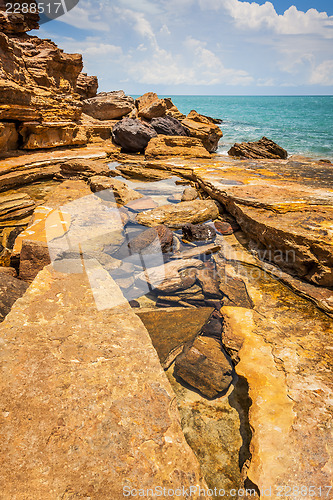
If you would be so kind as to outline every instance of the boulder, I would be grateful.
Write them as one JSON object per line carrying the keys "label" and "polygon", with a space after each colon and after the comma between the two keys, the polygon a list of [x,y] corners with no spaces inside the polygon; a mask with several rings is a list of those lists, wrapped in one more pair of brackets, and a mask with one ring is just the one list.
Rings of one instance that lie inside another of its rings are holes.
{"label": "boulder", "polygon": [[181,201],[190,201],[194,200],[198,198],[198,191],[194,188],[190,186],[189,186],[185,188],[181,197]]}
{"label": "boulder", "polygon": [[154,158],[175,156],[197,158],[210,158],[210,155],[205,148],[201,140],[192,137],[178,136],[164,136],[160,135],[150,140],[145,152],[146,158]]}
{"label": "boulder", "polygon": [[68,179],[71,178],[77,179],[80,178],[86,179],[95,176],[106,176],[110,174],[110,170],[107,164],[102,161],[97,160],[83,159],[72,159],[66,161],[60,165],[60,173],[59,177]]}
{"label": "boulder", "polygon": [[147,283],[152,290],[156,290],[163,293],[172,293],[178,290],[189,288],[195,283],[197,270],[203,266],[202,262],[196,259],[189,259],[185,260],[174,260],[164,265],[150,268],[139,274],[136,278],[137,285],[145,284]]}
{"label": "boulder", "polygon": [[240,229],[237,223],[236,223],[232,226],[230,223],[217,220],[217,221],[214,222],[214,225],[217,232],[223,235],[228,235],[233,234],[236,230]]}
{"label": "boulder", "polygon": [[153,92],[149,92],[135,100],[135,104],[138,110],[138,116],[145,119],[150,120],[154,118],[160,117],[165,115],[167,108],[165,103],[163,99],[159,99],[157,95]]}
{"label": "boulder", "polygon": [[163,99],[166,105],[167,111],[166,110],[166,115],[170,116],[177,119],[177,120],[182,121],[186,116],[179,111],[172,101],[171,98],[165,98]]}
{"label": "boulder", "polygon": [[221,344],[213,338],[201,336],[195,339],[193,343],[184,347],[183,353],[176,358],[175,367],[175,374],[193,387],[194,387],[207,397],[211,399],[217,396],[222,392],[227,390],[233,379],[233,368],[231,363],[221,349]]}
{"label": "boulder", "polygon": [[25,292],[29,285],[13,276],[9,273],[0,272],[0,322],[2,322],[11,309],[16,300],[22,296]]}
{"label": "boulder", "polygon": [[134,190],[130,188],[123,182],[117,179],[107,177],[103,176],[93,176],[90,180],[90,187],[93,192],[98,192],[101,198],[107,201],[115,201],[121,205],[125,205],[131,201],[142,198],[143,195]]}
{"label": "boulder", "polygon": [[135,107],[134,100],[132,97],[126,96],[123,91],[114,91],[112,92],[102,92],[91,98],[83,101],[83,112],[86,114],[91,116],[96,119],[103,120],[110,120],[119,119],[130,113]]}
{"label": "boulder", "polygon": [[51,263],[50,255],[48,245],[46,242],[35,241],[26,239],[22,240],[22,247],[20,255],[20,260],[19,275],[20,279],[26,282],[31,283],[35,278],[39,272],[46,266]]}
{"label": "boulder", "polygon": [[189,136],[190,134],[188,129],[182,125],[180,121],[173,117],[169,115],[157,118],[153,118],[149,124],[153,127],[157,134],[172,136]]}
{"label": "boulder", "polygon": [[161,224],[165,224],[169,227],[179,228],[188,223],[198,223],[217,218],[219,214],[219,209],[217,203],[212,200],[196,200],[189,202],[181,202],[175,205],[164,205],[151,210],[142,212],[135,217],[138,223],[151,227]]}
{"label": "boulder", "polygon": [[157,136],[155,130],[150,126],[137,119],[126,118],[123,119],[115,125],[112,131],[112,136],[115,143],[122,147],[123,150],[129,152],[143,152],[151,139]]}
{"label": "boulder", "polygon": [[173,233],[168,227],[161,224],[152,228],[146,230],[141,233],[137,236],[131,239],[128,246],[132,253],[154,253],[154,251],[161,251],[165,253],[172,251],[173,243]]}
{"label": "boulder", "polygon": [[96,96],[98,87],[98,80],[96,76],[89,76],[85,73],[80,73],[77,79],[75,89],[78,94],[80,94],[81,98],[85,100]]}
{"label": "boulder", "polygon": [[231,156],[250,158],[256,158],[279,159],[286,159],[288,155],[287,151],[278,145],[273,141],[263,136],[259,141],[255,142],[241,143],[235,143],[233,147],[227,153]]}
{"label": "boulder", "polygon": [[186,240],[191,241],[206,241],[213,240],[216,236],[216,232],[214,228],[209,225],[203,224],[191,224],[191,223],[183,226],[182,228],[183,236]]}
{"label": "boulder", "polygon": [[219,126],[214,123],[211,119],[192,110],[182,122],[183,126],[189,129],[191,136],[201,140],[205,148],[210,152],[215,152],[218,147],[218,143],[223,134]]}

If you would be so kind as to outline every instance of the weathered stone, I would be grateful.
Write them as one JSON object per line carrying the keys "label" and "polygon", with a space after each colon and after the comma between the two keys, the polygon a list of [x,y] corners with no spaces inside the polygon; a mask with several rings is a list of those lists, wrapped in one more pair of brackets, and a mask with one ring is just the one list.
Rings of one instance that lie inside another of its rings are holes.
{"label": "weathered stone", "polygon": [[133,165],[125,164],[121,164],[118,168],[121,173],[125,176],[127,176],[131,179],[147,180],[152,181],[157,181],[169,178],[172,176],[168,171],[155,168],[151,168],[147,165],[141,165],[137,164]]}
{"label": "weathered stone", "polygon": [[181,260],[183,261],[178,260],[172,261],[160,266],[150,268],[139,274],[136,278],[138,285],[147,283],[152,288],[150,289],[168,294],[180,289],[188,288],[194,284],[196,280],[196,275],[197,269],[203,266],[201,261],[194,259]]}
{"label": "weathered stone", "polygon": [[[35,12],[37,6],[35,0],[27,0],[27,3],[21,0],[16,3],[15,10],[19,12],[17,13],[9,11],[15,8],[8,9],[4,1],[1,2],[0,7],[0,28],[3,33],[15,34],[19,33],[22,34],[30,30],[34,29],[38,29],[39,25],[38,24],[39,19],[38,8]],[[26,5],[25,6],[24,13],[22,13],[22,4]]]}
{"label": "weathered stone", "polygon": [[86,179],[90,178],[94,176],[108,176],[110,172],[108,164],[98,160],[80,159],[72,159],[60,164],[60,176],[64,178],[81,178]]}
{"label": "weathered stone", "polygon": [[223,222],[218,220],[214,222],[215,229],[221,234],[225,235],[229,235],[234,233],[234,229],[232,227],[228,222]]}
{"label": "weathered stone", "polygon": [[19,225],[21,226],[28,223],[34,210],[36,205],[29,195],[25,194],[13,194],[15,195],[0,196],[0,227],[12,226]]}
{"label": "weathered stone", "polygon": [[181,113],[178,109],[174,104],[171,99],[172,98],[165,98],[163,99],[166,105],[167,111],[166,110],[166,115],[170,116],[180,121],[182,121],[184,118],[185,120],[185,115]]}
{"label": "weathered stone", "polygon": [[219,214],[219,210],[217,204],[211,200],[196,200],[189,202],[182,202],[175,205],[166,205],[141,213],[136,216],[136,220],[141,224],[151,227],[160,224],[164,224],[170,227],[181,227],[187,223],[198,223],[217,218]]}
{"label": "weathered stone", "polygon": [[32,241],[27,239],[23,239],[21,251],[20,256],[20,262],[19,275],[20,279],[26,282],[30,283],[34,280],[38,273],[40,271],[46,266],[51,263],[49,249],[47,243],[38,241]]}
{"label": "weathered stone", "polygon": [[76,123],[59,121],[54,123],[48,122],[39,123],[35,122],[24,122],[19,129],[19,133],[23,140],[22,148],[29,150],[51,148],[63,146],[82,145],[88,142],[87,136],[84,130],[80,129]]}
{"label": "weathered stone", "polygon": [[282,159],[286,159],[288,155],[287,151],[280,147],[273,141],[265,137],[261,137],[263,138],[256,142],[241,143],[237,143],[227,152],[231,156],[251,158],[261,158]]}
{"label": "weathered stone", "polygon": [[[219,310],[215,310],[212,314],[208,321],[206,322],[201,331],[201,334],[204,336],[211,337],[216,339],[221,343],[222,339],[222,335],[223,325],[222,316]],[[220,304],[222,303],[221,302],[215,301],[215,305]]]}
{"label": "weathered stone", "polygon": [[128,245],[131,252],[136,253],[150,253],[161,252],[166,253],[172,251],[173,241],[173,234],[171,230],[167,227],[163,225],[159,225],[152,228],[146,230],[141,233],[137,236],[131,239]]}
{"label": "weathered stone", "polygon": [[210,152],[215,152],[217,149],[219,140],[223,135],[222,131],[218,125],[214,124],[211,119],[192,110],[182,122],[183,126],[189,129],[191,136],[201,140],[205,148]]}
{"label": "weathered stone", "polygon": [[87,142],[92,143],[108,141],[108,147],[112,146],[111,145],[112,135],[112,129],[117,122],[117,120],[99,120],[92,117],[83,113],[82,114],[80,120],[78,121],[78,125],[79,129],[78,134],[82,137],[87,137]]}
{"label": "weathered stone", "polygon": [[14,170],[0,174],[0,192],[5,191],[38,181],[42,180],[51,179],[56,175],[60,173],[60,164],[53,165],[45,165],[37,167],[33,166],[28,166],[21,170]]}
{"label": "weathered stone", "polygon": [[192,137],[176,136],[163,136],[161,135],[151,139],[146,149],[145,154],[147,158],[155,158],[173,156],[203,158],[208,158],[209,154],[203,146],[201,140]]}
{"label": "weathered stone", "polygon": [[175,372],[177,376],[197,389],[203,394],[209,398],[213,398],[219,395],[221,392],[226,391],[232,382],[233,376],[233,369],[230,362],[222,351],[220,343],[212,338],[202,336],[195,339],[193,343],[185,346],[182,354],[178,356],[175,362]]}
{"label": "weathered stone", "polygon": [[216,237],[216,232],[214,228],[209,225],[203,224],[190,224],[192,223],[182,226],[183,237],[189,241],[207,241],[212,240]]}
{"label": "weathered stone", "polygon": [[129,114],[135,107],[134,100],[132,97],[126,96],[123,91],[115,91],[111,92],[102,92],[91,98],[83,101],[83,112],[88,115],[100,120],[112,120],[119,119]]}
{"label": "weathered stone", "polygon": [[190,201],[194,200],[198,198],[198,193],[196,189],[190,186],[189,186],[185,188],[181,198],[181,201]]}
{"label": "weathered stone", "polygon": [[0,123],[0,156],[3,155],[9,151],[18,149],[18,141],[19,137],[14,123]]}
{"label": "weathered stone", "polygon": [[15,268],[10,267],[6,267],[0,266],[0,274],[5,274],[9,275],[13,277],[17,277],[17,272]]}
{"label": "weathered stone", "polygon": [[195,316],[190,309],[175,307],[171,307],[166,310],[152,309],[142,309],[135,311],[142,321],[148,331],[163,367],[167,369],[182,350],[185,343],[194,340],[199,333],[203,325],[205,324],[212,312],[212,308],[201,308],[197,310]]}
{"label": "weathered stone", "polygon": [[2,322],[11,309],[16,300],[23,295],[28,287],[28,284],[27,284],[13,276],[8,272],[0,272],[0,322]]}
{"label": "weathered stone", "polygon": [[114,200],[121,205],[125,205],[131,201],[139,199],[143,197],[143,195],[134,190],[130,188],[123,182],[117,179],[110,178],[103,176],[93,176],[90,180],[90,186],[93,192],[98,192],[100,197],[105,200],[114,201]]}
{"label": "weathered stone", "polygon": [[130,211],[137,212],[142,212],[146,210],[150,210],[156,208],[158,205],[152,198],[148,197],[144,197],[137,200],[132,201],[128,203],[127,202],[126,209],[127,207]]}
{"label": "weathered stone", "polygon": [[[109,304],[110,309],[98,310],[94,298],[97,288],[91,287],[86,274],[64,274],[44,269],[23,297],[18,301],[1,326],[0,332],[3,358],[2,368],[1,415],[0,477],[1,493],[5,498],[26,497],[54,499],[69,496],[122,498],[126,487],[146,490],[160,484],[168,488],[187,488],[198,485],[206,489],[196,458],[185,440],[179,424],[179,415],[173,402],[174,395],[161,367],[147,331],[123,298],[118,288],[107,274],[100,274],[102,283],[108,284],[113,304]],[[19,447],[13,446],[13,436],[20,443]],[[197,500],[201,497],[198,492],[192,496]],[[101,272],[96,266],[95,273]]]}
{"label": "weathered stone", "polygon": [[153,92],[149,92],[135,100],[135,104],[138,110],[138,116],[145,119],[150,120],[154,118],[165,116],[167,107],[163,99],[159,99],[157,95]]}
{"label": "weathered stone", "polygon": [[188,129],[182,125],[180,121],[173,117],[169,115],[157,118],[153,118],[150,123],[156,132],[158,134],[174,136],[190,136]]}
{"label": "weathered stone", "polygon": [[115,125],[112,131],[112,135],[114,142],[120,146],[124,151],[131,152],[142,152],[147,146],[150,140],[157,135],[154,129],[150,125],[143,123],[138,119],[124,118]]}
{"label": "weathered stone", "polygon": [[80,95],[82,99],[88,99],[96,96],[98,87],[98,80],[96,76],[89,76],[85,73],[80,73],[77,79],[76,84],[75,91]]}
{"label": "weathered stone", "polygon": [[220,250],[220,246],[212,243],[213,244],[204,245],[200,246],[196,246],[190,249],[179,252],[174,252],[174,254],[170,257],[173,259],[182,259],[195,257],[201,255],[207,255],[212,254],[219,251]]}
{"label": "weathered stone", "polygon": [[198,271],[197,278],[201,286],[203,291],[206,298],[221,298],[221,293],[219,287],[220,282],[218,273],[213,263],[209,262],[205,262],[203,269]]}

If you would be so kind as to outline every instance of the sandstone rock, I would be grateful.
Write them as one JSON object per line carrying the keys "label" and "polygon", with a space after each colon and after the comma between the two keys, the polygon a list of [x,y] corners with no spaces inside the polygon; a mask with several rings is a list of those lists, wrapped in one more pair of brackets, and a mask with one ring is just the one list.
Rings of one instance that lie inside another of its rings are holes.
{"label": "sandstone rock", "polygon": [[0,227],[11,226],[15,225],[15,221],[20,225],[25,225],[23,224],[28,223],[31,216],[32,215],[36,205],[29,195],[25,194],[13,194],[15,195],[0,196]]}
{"label": "sandstone rock", "polygon": [[209,244],[200,246],[196,246],[190,249],[182,251],[183,252],[176,252],[170,257],[173,259],[190,258],[195,257],[201,255],[206,255],[215,253],[219,251],[220,250],[220,246],[213,243]]}
{"label": "sandstone rock", "polygon": [[51,263],[50,255],[48,246],[46,242],[31,241],[27,239],[23,239],[20,257],[19,278],[25,282],[31,283],[35,278],[39,272],[46,266]]}
{"label": "sandstone rock", "polygon": [[166,105],[167,110],[166,113],[167,116],[170,116],[180,121],[182,121],[186,116],[179,111],[172,101],[171,98],[165,98],[163,99]]}
{"label": "sandstone rock", "polygon": [[157,134],[172,136],[190,136],[189,131],[183,126],[179,120],[168,115],[161,117],[157,118],[153,118],[150,123],[150,124],[155,130]]}
{"label": "sandstone rock", "polygon": [[1,267],[0,265],[0,274],[5,274],[9,275],[13,277],[17,277],[17,273],[15,268],[9,267]]}
{"label": "sandstone rock", "polygon": [[132,201],[127,203],[126,208],[130,210],[131,212],[138,213],[156,208],[158,205],[152,198],[148,197],[144,197],[137,200]]}
{"label": "sandstone rock", "polygon": [[56,175],[60,173],[60,165],[56,164],[46,165],[45,164],[37,167],[35,166],[25,166],[25,168],[21,170],[18,169],[5,172],[0,176],[0,192],[5,191],[25,185],[30,184],[36,181],[51,179]]}
{"label": "sandstone rock", "polygon": [[141,233],[129,241],[128,246],[132,253],[154,253],[154,251],[161,251],[165,253],[172,251],[173,241],[173,234],[171,230],[167,227],[163,225],[158,225],[154,227],[146,230]]}
{"label": "sandstone rock", "polygon": [[204,224],[193,224],[189,223],[182,226],[183,237],[189,241],[207,241],[212,240],[216,237],[216,232],[214,228],[208,225]]}
{"label": "sandstone rock", "polygon": [[[160,484],[169,489],[186,488],[197,485],[206,489],[196,458],[186,442],[179,423],[180,419],[174,400],[174,394],[165,376],[146,329],[123,298],[118,288],[109,276],[97,267],[93,270],[108,288],[114,306],[109,309],[97,309],[93,294],[97,292],[97,287],[92,288],[86,274],[70,274],[56,273],[50,269],[43,270],[24,296],[18,301],[1,326],[0,334],[3,354],[1,404],[3,409],[0,454],[0,481],[1,493],[4,498],[30,498],[103,497],[118,499],[123,498],[124,487],[150,489]],[[18,448],[13,445],[13,435],[20,444]],[[197,500],[202,496],[197,491],[192,497]]]}
{"label": "sandstone rock", "polygon": [[182,352],[183,347],[186,342],[192,341],[196,338],[204,324],[205,324],[212,312],[212,308],[207,307],[198,309],[195,314],[189,309],[177,307],[171,307],[166,310],[154,309],[147,309],[145,308],[135,311],[147,329],[159,357],[162,365],[165,369],[169,367],[178,354]]}
{"label": "sandstone rock", "polygon": [[91,98],[83,101],[83,112],[88,115],[100,120],[110,120],[119,119],[130,113],[135,108],[134,99],[128,96],[127,97],[123,91],[115,91],[111,92],[102,92]]}
{"label": "sandstone rock", "polygon": [[61,163],[60,168],[60,177],[65,178],[80,178],[87,179],[96,176],[108,176],[110,172],[108,164],[98,160],[82,159],[72,159]]}
{"label": "sandstone rock", "polygon": [[190,186],[189,186],[185,188],[181,198],[181,201],[190,201],[194,200],[198,198],[198,193],[196,189]]}
{"label": "sandstone rock", "polygon": [[203,265],[201,261],[194,259],[189,259],[181,261],[179,260],[169,262],[164,265],[147,269],[138,275],[136,279],[138,283],[138,285],[148,283],[152,290],[156,290],[165,293],[171,293],[177,290],[188,288],[194,284],[196,280],[196,271]]}
{"label": "sandstone rock", "polygon": [[186,157],[205,158],[211,157],[207,151],[203,146],[201,140],[192,137],[176,136],[160,136],[151,139],[146,149],[145,154],[147,158],[154,158],[174,156]]}
{"label": "sandstone rock", "polygon": [[18,149],[18,141],[19,137],[14,123],[0,123],[0,156],[9,151]]}
{"label": "sandstone rock", "polygon": [[[222,338],[223,322],[221,313],[219,311],[215,310],[212,314],[208,321],[206,322],[201,331],[201,333],[203,336],[215,338],[217,340],[221,343]],[[220,306],[219,310],[222,307]],[[215,302],[218,303],[218,301]]]}
{"label": "sandstone rock", "polygon": [[142,152],[147,146],[150,140],[157,135],[154,129],[147,124],[143,123],[139,120],[135,119],[125,118],[115,125],[112,131],[112,136],[115,143],[121,146],[124,151],[133,152]]}
{"label": "sandstone rock", "polygon": [[82,145],[86,144],[88,140],[85,130],[80,128],[77,124],[70,122],[63,122],[59,121],[54,123],[46,122],[41,123],[33,122],[25,122],[19,127],[19,134],[21,135],[23,142],[22,148],[29,150],[51,148],[63,146]]}
{"label": "sandstone rock", "polygon": [[168,171],[155,168],[150,168],[147,164],[142,165],[136,164],[137,165],[121,164],[118,168],[121,173],[125,176],[127,176],[131,179],[147,180],[152,181],[157,181],[169,178],[173,175]]}
{"label": "sandstone rock", "polygon": [[182,354],[177,357],[175,364],[175,371],[176,375],[189,384],[197,389],[203,394],[209,398],[213,398],[219,395],[221,392],[226,391],[232,382],[233,376],[233,369],[230,362],[222,351],[220,343],[213,338],[205,337],[198,337],[192,344],[185,346]]}
{"label": "sandstone rock", "polygon": [[9,273],[0,272],[0,322],[2,322],[11,309],[16,300],[23,295],[28,287],[28,284],[14,277]]}
{"label": "sandstone rock", "polygon": [[148,211],[138,214],[136,217],[137,222],[144,225],[152,227],[159,224],[164,224],[173,228],[181,227],[187,223],[198,223],[217,218],[219,214],[219,210],[217,204],[212,200],[195,200],[190,202],[182,202],[175,205],[164,205]]}
{"label": "sandstone rock", "polygon": [[105,200],[110,201],[115,201],[121,205],[125,205],[131,201],[139,199],[143,197],[143,195],[134,190],[130,188],[123,182],[117,179],[105,177],[106,176],[93,176],[90,180],[90,186],[93,192],[98,192],[100,197]]}
{"label": "sandstone rock", "polygon": [[89,76],[85,73],[80,73],[77,79],[75,89],[78,94],[80,94],[81,98],[85,100],[96,96],[98,87],[98,80],[96,76]]}
{"label": "sandstone rock", "polygon": [[219,139],[223,136],[221,129],[208,118],[192,110],[182,122],[183,125],[189,129],[191,136],[201,140],[205,148],[210,152],[214,152],[217,150],[218,146]]}
{"label": "sandstone rock", "polygon": [[87,138],[87,142],[90,143],[109,141],[108,146],[109,148],[111,143],[112,135],[112,129],[117,122],[116,120],[99,120],[92,117],[83,113],[82,114],[80,119],[78,122],[78,127],[79,129],[78,134]]}
{"label": "sandstone rock", "polygon": [[197,278],[201,286],[205,296],[205,298],[221,298],[221,293],[219,287],[219,276],[215,267],[213,263],[209,262],[205,262],[203,269],[198,271]]}
{"label": "sandstone rock", "polygon": [[227,222],[223,222],[218,220],[214,222],[215,229],[221,234],[224,235],[229,235],[234,233],[235,232],[232,226]]}
{"label": "sandstone rock", "polygon": [[[1,32],[12,34],[20,33],[24,33],[30,30],[39,28],[38,22],[39,20],[39,16],[38,12],[34,12],[36,5],[35,0],[27,0],[27,2],[20,1],[15,4],[19,6],[19,11],[21,11],[21,7],[23,3],[27,6],[26,13],[18,13],[7,11],[7,9],[4,0],[0,4],[0,28]],[[14,11],[14,7],[12,10]]]}
{"label": "sandstone rock", "polygon": [[233,156],[251,158],[263,158],[282,159],[286,159],[288,155],[288,152],[271,140],[265,137],[261,137],[263,138],[256,142],[240,143],[236,143],[228,152],[229,156]]}
{"label": "sandstone rock", "polygon": [[157,95],[153,92],[149,92],[135,100],[135,104],[138,110],[138,116],[145,119],[150,120],[154,118],[160,117],[166,115],[166,105],[163,99],[159,99]]}

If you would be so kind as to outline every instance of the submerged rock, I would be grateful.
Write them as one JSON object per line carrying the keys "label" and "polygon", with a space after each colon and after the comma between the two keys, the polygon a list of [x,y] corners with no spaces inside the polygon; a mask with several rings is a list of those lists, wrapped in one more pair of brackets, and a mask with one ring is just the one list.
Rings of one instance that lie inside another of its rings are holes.
{"label": "submerged rock", "polygon": [[142,152],[147,146],[151,139],[157,136],[155,130],[149,125],[144,123],[137,119],[128,118],[124,118],[113,127],[112,136],[115,143],[122,147],[123,151],[134,152]]}
{"label": "submerged rock", "polygon": [[175,364],[175,371],[176,375],[195,388],[210,399],[215,397],[222,392],[227,390],[232,382],[233,376],[233,368],[230,362],[222,351],[220,343],[215,339],[207,337],[198,337],[191,345],[185,346],[182,354],[177,357]]}
{"label": "submerged rock", "polygon": [[173,233],[167,226],[159,225],[152,228],[148,229],[144,231],[134,238],[129,241],[128,246],[132,253],[154,253],[154,251],[161,251],[164,253],[172,251],[173,241]]}
{"label": "submerged rock", "polygon": [[153,118],[150,123],[157,133],[158,134],[174,136],[189,136],[190,134],[188,129],[182,125],[180,121],[175,118],[171,116],[167,115],[162,117],[157,118]]}
{"label": "submerged rock", "polygon": [[174,156],[200,158],[209,158],[210,156],[206,149],[204,147],[201,140],[192,137],[176,136],[163,136],[161,135],[150,140],[145,152],[147,158],[153,158]]}
{"label": "submerged rock", "polygon": [[288,152],[278,145],[273,141],[265,137],[261,137],[263,138],[256,142],[240,143],[235,143],[233,147],[227,152],[231,156],[243,157],[248,158],[257,158],[286,159],[288,156]]}
{"label": "submerged rock", "polygon": [[214,122],[211,118],[205,116],[200,114],[193,110],[192,110],[182,122],[183,125],[189,129],[191,136],[201,140],[203,144],[207,151],[211,152],[215,152],[218,147],[218,143],[220,139],[223,135],[222,130]]}
{"label": "submerged rock", "polygon": [[187,224],[182,227],[183,236],[186,240],[191,241],[207,241],[212,240],[216,237],[216,232],[214,228],[209,225],[203,224]]}
{"label": "submerged rock", "polygon": [[24,294],[29,285],[23,281],[20,280],[14,277],[11,272],[0,272],[0,322],[3,321],[6,316],[10,311],[12,307],[16,300]]}
{"label": "submerged rock", "polygon": [[97,192],[101,198],[107,201],[115,201],[121,205],[125,205],[130,202],[139,199],[143,197],[143,195],[132,189],[127,186],[127,184],[117,179],[105,177],[106,176],[95,176],[90,179],[90,186],[92,191],[96,193]]}
{"label": "submerged rock", "polygon": [[83,113],[100,120],[110,120],[119,119],[128,114],[135,108],[134,100],[132,97],[126,96],[123,91],[114,91],[110,92],[102,92],[91,98],[83,101]]}
{"label": "submerged rock", "polygon": [[198,191],[194,188],[191,186],[189,186],[185,188],[183,193],[181,197],[181,201],[192,201],[198,198]]}
{"label": "submerged rock", "polygon": [[187,223],[197,223],[217,218],[219,214],[219,209],[217,203],[212,200],[195,200],[190,202],[182,202],[175,205],[164,205],[137,215],[136,219],[138,223],[151,227],[160,224],[165,224],[170,227],[181,227]]}

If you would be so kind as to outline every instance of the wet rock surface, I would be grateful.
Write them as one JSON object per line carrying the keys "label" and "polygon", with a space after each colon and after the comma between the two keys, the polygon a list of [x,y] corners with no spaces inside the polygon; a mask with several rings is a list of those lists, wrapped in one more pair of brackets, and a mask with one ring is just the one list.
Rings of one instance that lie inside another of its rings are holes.
{"label": "wet rock surface", "polygon": [[159,250],[165,253],[172,251],[173,245],[173,233],[167,226],[159,225],[152,228],[146,230],[141,233],[137,236],[131,239],[128,245],[132,253],[157,253]]}
{"label": "wet rock surface", "polygon": [[86,179],[98,175],[109,175],[109,169],[107,164],[101,161],[91,160],[87,159],[83,160],[80,159],[76,160],[70,160],[66,161],[60,165],[60,175],[57,177],[62,177],[63,179],[78,178]]}
{"label": "wet rock surface", "polygon": [[264,137],[256,142],[241,143],[237,143],[227,152],[231,156],[250,158],[261,158],[282,159],[286,159],[288,155],[287,151],[278,145],[273,141]]}
{"label": "wet rock surface", "polygon": [[107,201],[115,201],[121,205],[125,205],[130,202],[139,199],[143,198],[143,195],[130,188],[123,182],[118,179],[116,179],[100,176],[95,176],[90,179],[90,185],[91,189],[94,193],[98,193],[101,198]]}

